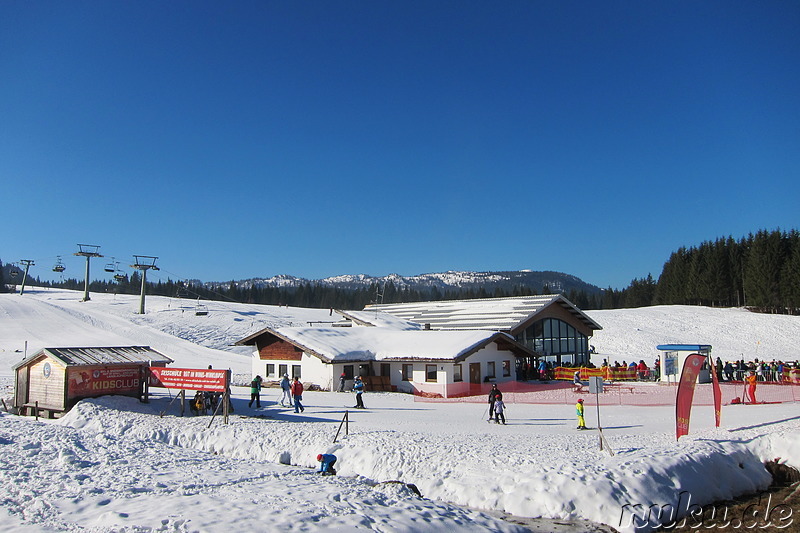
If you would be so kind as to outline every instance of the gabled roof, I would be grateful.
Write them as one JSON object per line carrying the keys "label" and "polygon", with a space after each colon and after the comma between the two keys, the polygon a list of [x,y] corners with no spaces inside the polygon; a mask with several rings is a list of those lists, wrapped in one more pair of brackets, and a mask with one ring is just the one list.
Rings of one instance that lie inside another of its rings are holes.
{"label": "gabled roof", "polygon": [[122,347],[84,347],[62,348],[44,348],[30,357],[18,363],[13,367],[14,371],[35,359],[45,356],[51,357],[65,366],[108,364],[144,363],[173,363],[172,359],[146,346],[124,346]]}
{"label": "gabled roof", "polygon": [[335,311],[355,324],[362,326],[379,327],[384,327],[399,330],[419,330],[423,329],[423,325],[419,323],[402,319],[391,314],[377,310],[351,311],[347,311],[337,310]]}
{"label": "gabled roof", "polygon": [[528,325],[535,316],[551,305],[558,305],[574,316],[592,330],[598,330],[603,328],[561,295],[539,295],[533,296],[463,300],[454,300],[392,304],[382,304],[368,305],[364,311],[383,311],[402,319],[423,324],[429,324],[432,330],[482,330],[505,331],[514,334]]}
{"label": "gabled roof", "polygon": [[239,345],[255,345],[258,337],[271,336],[286,341],[308,354],[313,355],[328,363],[332,362],[430,360],[443,360],[460,361],[493,342],[497,342],[500,347],[520,356],[534,356],[533,352],[515,341],[510,335],[500,332],[478,331],[405,331],[371,327],[337,328],[284,327],[276,329],[266,328],[234,344]]}

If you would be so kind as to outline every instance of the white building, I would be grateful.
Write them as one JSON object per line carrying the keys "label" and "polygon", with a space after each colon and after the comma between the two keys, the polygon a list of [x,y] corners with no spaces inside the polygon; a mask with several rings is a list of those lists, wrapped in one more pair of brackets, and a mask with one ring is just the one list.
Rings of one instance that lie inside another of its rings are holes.
{"label": "white building", "polygon": [[325,390],[337,390],[341,373],[346,375],[346,391],[351,387],[354,376],[363,377],[368,390],[391,390],[437,394],[445,397],[466,394],[474,384],[478,389],[483,382],[501,382],[515,379],[516,358],[534,358],[534,353],[503,332],[487,331],[435,331],[415,329],[394,329],[398,324],[387,327],[298,327],[266,328],[237,342],[236,345],[253,346],[252,373],[268,380],[278,380],[284,373]]}

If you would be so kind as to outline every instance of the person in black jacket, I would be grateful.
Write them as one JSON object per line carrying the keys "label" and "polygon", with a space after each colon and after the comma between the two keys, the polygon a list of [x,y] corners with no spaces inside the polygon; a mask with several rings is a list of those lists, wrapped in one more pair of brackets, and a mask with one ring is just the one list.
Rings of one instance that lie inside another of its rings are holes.
{"label": "person in black jacket", "polygon": [[489,394],[488,400],[489,404],[489,421],[493,420],[494,416],[494,405],[496,400],[502,401],[502,392],[498,389],[496,384],[493,384]]}

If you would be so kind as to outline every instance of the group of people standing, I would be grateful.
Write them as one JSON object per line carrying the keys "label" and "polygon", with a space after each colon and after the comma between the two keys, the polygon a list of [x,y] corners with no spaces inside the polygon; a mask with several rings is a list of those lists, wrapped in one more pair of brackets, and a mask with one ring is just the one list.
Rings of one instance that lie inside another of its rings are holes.
{"label": "group of people standing", "polygon": [[[502,392],[498,389],[497,384],[493,384],[488,396],[488,401],[489,405],[488,412],[489,416],[488,421],[493,421],[498,424],[506,425],[506,420],[504,415],[505,407]],[[582,430],[587,429],[585,424],[583,399],[578,399],[576,406],[576,413],[578,421],[577,429]]]}
{"label": "group of people standing", "polygon": [[[302,396],[304,389],[302,384],[297,376],[290,380],[288,374],[284,374],[281,380],[280,385],[282,392],[280,403],[282,407],[294,407],[296,413],[300,413],[304,411],[304,407],[302,404]],[[251,382],[250,386],[251,398],[248,406],[252,407],[253,403],[256,402],[256,408],[260,408],[260,392],[262,388],[262,378],[258,374]]]}

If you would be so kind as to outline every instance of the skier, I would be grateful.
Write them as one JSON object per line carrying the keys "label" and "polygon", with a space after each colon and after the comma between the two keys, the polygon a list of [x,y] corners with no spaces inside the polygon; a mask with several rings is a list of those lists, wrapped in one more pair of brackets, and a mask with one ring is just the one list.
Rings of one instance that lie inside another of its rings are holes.
{"label": "skier", "polygon": [[280,386],[282,390],[282,396],[280,402],[281,406],[286,407],[292,407],[291,389],[291,385],[288,374],[285,373],[280,383]]}
{"label": "skier", "polygon": [[505,405],[502,399],[496,399],[494,403],[495,421],[496,425],[497,424],[501,423],[501,419],[504,426],[506,423],[504,415],[504,411]]}
{"label": "skier", "polygon": [[338,392],[344,392],[345,386],[346,376],[345,372],[342,372],[340,376],[339,384],[339,388]]}
{"label": "skier", "polygon": [[489,421],[493,420],[494,416],[495,402],[498,400],[502,401],[502,392],[498,389],[496,384],[493,384],[488,397],[489,409]]}
{"label": "skier", "polygon": [[335,455],[329,454],[317,454],[317,461],[320,462],[320,466],[318,472],[324,475],[336,475],[336,471],[333,466],[337,459]]}
{"label": "skier", "polygon": [[581,430],[586,429],[584,415],[584,410],[583,399],[578,399],[576,405],[576,411],[578,423],[577,429]]}
{"label": "skier", "polygon": [[257,408],[260,408],[260,394],[262,378],[258,374],[251,382],[251,398],[248,406],[251,407],[255,400]]}
{"label": "skier", "polygon": [[364,391],[364,384],[360,377],[361,376],[356,376],[355,379],[353,389],[356,395],[356,404],[353,408],[360,409],[365,409],[363,402],[362,395]]}

